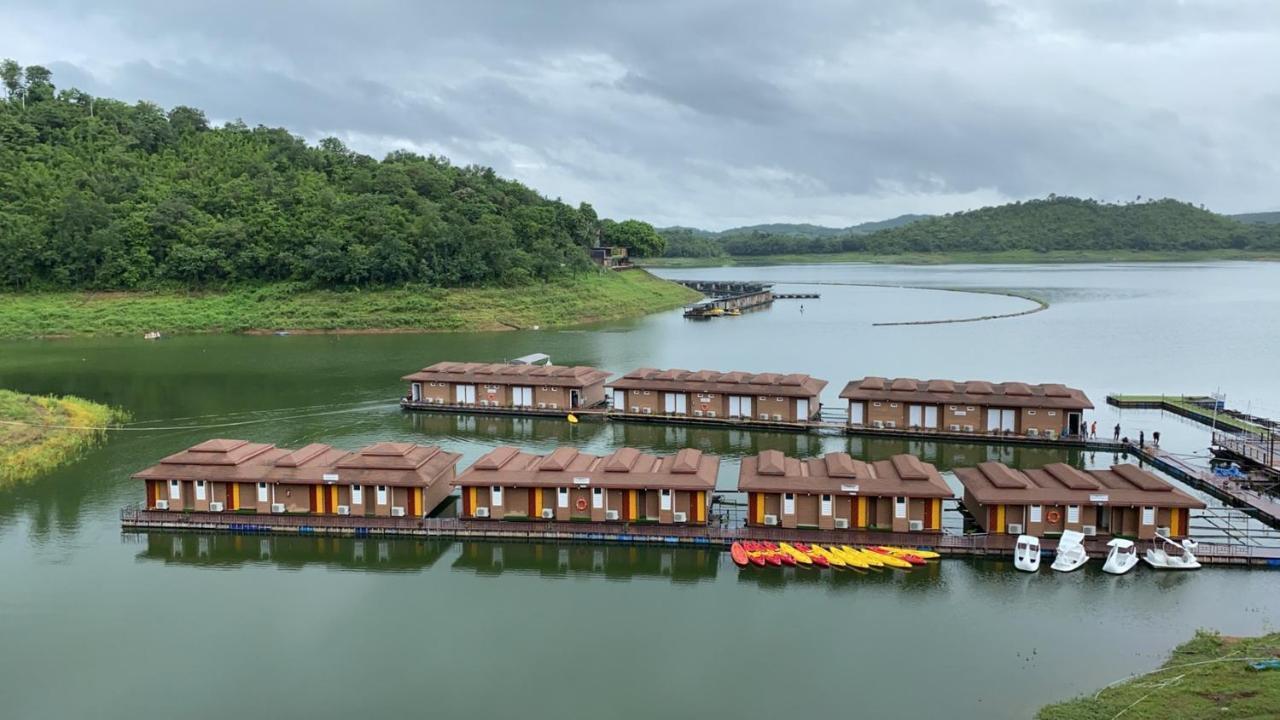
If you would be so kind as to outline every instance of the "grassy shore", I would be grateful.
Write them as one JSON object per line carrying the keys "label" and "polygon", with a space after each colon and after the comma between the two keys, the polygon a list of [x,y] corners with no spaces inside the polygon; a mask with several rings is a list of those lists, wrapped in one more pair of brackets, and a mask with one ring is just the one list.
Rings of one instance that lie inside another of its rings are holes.
{"label": "grassy shore", "polygon": [[1119,717],[1129,720],[1197,720],[1203,718],[1280,718],[1280,670],[1256,671],[1249,669],[1247,660],[1280,656],[1280,632],[1252,638],[1231,638],[1200,630],[1193,639],[1176,648],[1167,662],[1158,670],[1103,689],[1094,695],[1044,707],[1038,715],[1039,720],[1108,720]]}
{"label": "grassy shore", "polygon": [[846,253],[724,257],[704,258],[650,258],[643,261],[646,266],[660,268],[778,265],[784,264],[859,263],[925,265],[968,264],[1101,263],[1128,262],[1183,262],[1225,260],[1280,260],[1279,253],[1238,250],[1168,252],[1115,250],[1065,251],[1042,252],[1020,250],[1001,252],[943,253],[912,253],[881,255],[851,252]]}
{"label": "grassy shore", "polygon": [[28,480],[67,462],[100,440],[105,433],[100,430],[84,430],[67,428],[103,428],[124,419],[124,414],[107,406],[72,397],[44,397],[27,395],[0,389],[0,486]]}
{"label": "grassy shore", "polygon": [[493,330],[539,327],[547,328],[634,317],[679,306],[701,296],[681,286],[657,278],[640,269],[620,272],[590,273],[557,283],[511,288],[448,289],[406,288],[370,291],[306,291],[286,284],[201,293],[38,293],[0,295],[0,338],[54,337],[140,334],[151,331],[173,334],[225,332],[392,332]]}

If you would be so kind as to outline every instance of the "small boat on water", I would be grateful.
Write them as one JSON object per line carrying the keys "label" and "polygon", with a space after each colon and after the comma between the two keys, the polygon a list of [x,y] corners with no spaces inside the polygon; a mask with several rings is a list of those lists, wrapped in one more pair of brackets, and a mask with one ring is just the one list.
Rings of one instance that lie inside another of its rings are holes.
{"label": "small boat on water", "polygon": [[1103,571],[1111,574],[1122,575],[1133,569],[1139,562],[1136,546],[1131,540],[1116,538],[1108,542],[1109,551],[1103,567]]}
{"label": "small boat on water", "polygon": [[782,550],[777,544],[770,542],[766,542],[762,544],[773,553],[773,557],[777,558],[778,564],[782,565],[795,566],[797,563],[794,557]]}
{"label": "small boat on water", "polygon": [[144,340],[156,340],[161,339],[162,335],[159,331],[152,331],[144,334]]}
{"label": "small boat on water", "polygon": [[1026,572],[1037,572],[1039,567],[1041,556],[1040,543],[1038,537],[1027,535],[1020,535],[1017,539],[1014,551],[1014,565],[1018,570]]}
{"label": "small boat on water", "polygon": [[845,562],[847,566],[858,569],[870,569],[870,564],[860,553],[848,551],[847,546],[842,547],[836,546],[830,546],[828,550],[839,555]]}
{"label": "small boat on water", "polygon": [[907,548],[886,546],[879,546],[883,549],[895,555],[913,555],[922,559],[928,560],[933,559],[938,559],[942,556],[934,551],[911,548]]}
{"label": "small boat on water", "polygon": [[813,561],[809,556],[790,544],[785,542],[778,543],[779,549],[788,556],[792,558],[793,563],[800,566],[813,566]]}
{"label": "small boat on water", "polygon": [[1201,565],[1194,555],[1194,551],[1198,546],[1197,542],[1189,538],[1179,543],[1157,533],[1156,538],[1175,549],[1181,549],[1182,553],[1178,555],[1170,555],[1165,547],[1159,546],[1148,549],[1144,556],[1144,560],[1155,569],[1166,570],[1192,570],[1199,569]]}
{"label": "small boat on water", "polygon": [[809,545],[802,543],[796,543],[794,547],[809,558],[813,565],[824,568],[828,568],[832,565],[822,553],[815,553]]}
{"label": "small boat on water", "polygon": [[880,554],[861,549],[856,548],[846,545],[841,548],[849,553],[855,554],[867,563],[869,569],[879,569],[887,566]]}
{"label": "small boat on water", "polygon": [[754,541],[743,542],[743,546],[747,552],[750,562],[758,566],[764,566],[766,563],[765,555],[763,549]]}
{"label": "small boat on water", "polygon": [[911,562],[905,559],[874,548],[867,548],[865,552],[878,555],[881,562],[888,566],[900,569],[909,569],[913,566]]}
{"label": "small boat on water", "polygon": [[1059,540],[1054,560],[1051,566],[1053,570],[1061,572],[1070,572],[1080,568],[1088,561],[1089,557],[1083,545],[1085,536],[1081,532],[1072,530],[1065,530]]}
{"label": "small boat on water", "polygon": [[734,542],[731,546],[730,553],[734,563],[741,567],[747,566],[750,562],[748,554],[741,542]]}
{"label": "small boat on water", "polygon": [[840,568],[845,568],[847,565],[843,558],[820,545],[816,544],[810,547],[812,552],[823,557],[831,567]]}

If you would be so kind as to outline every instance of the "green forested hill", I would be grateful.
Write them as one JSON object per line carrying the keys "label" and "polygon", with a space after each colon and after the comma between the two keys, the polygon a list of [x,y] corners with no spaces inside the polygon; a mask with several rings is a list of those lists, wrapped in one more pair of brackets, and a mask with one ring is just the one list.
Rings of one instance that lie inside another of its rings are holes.
{"label": "green forested hill", "polygon": [[1103,203],[1087,199],[1051,197],[941,216],[931,216],[872,232],[849,232],[839,236],[809,237],[759,231],[724,237],[695,236],[683,229],[664,230],[668,256],[703,257],[838,253],[862,253],[885,256],[902,254],[1088,251],[1184,252],[1222,250],[1280,251],[1280,225],[1249,224],[1171,199],[1119,204]]}
{"label": "green forested hill", "polygon": [[661,240],[646,223],[601,221],[589,205],[572,206],[545,198],[517,182],[500,178],[490,168],[453,166],[447,159],[395,152],[381,161],[352,152],[334,138],[313,146],[279,128],[250,127],[238,122],[213,129],[199,110],[94,98],[77,91],[56,91],[48,69],[5,61],[0,67],[6,98],[0,101],[0,289],[123,289],[202,286],[289,280],[320,287],[393,285],[411,282],[443,287],[526,284],[590,268],[586,248],[598,241],[628,245],[636,255],[661,252]]}

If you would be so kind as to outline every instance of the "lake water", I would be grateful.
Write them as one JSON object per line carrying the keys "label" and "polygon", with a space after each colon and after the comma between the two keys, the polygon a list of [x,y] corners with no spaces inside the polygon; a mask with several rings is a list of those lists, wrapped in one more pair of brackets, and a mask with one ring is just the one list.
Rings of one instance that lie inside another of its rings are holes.
{"label": "lake water", "polygon": [[[5,718],[319,716],[390,715],[575,717],[801,716],[1026,718],[1041,706],[1153,666],[1199,626],[1242,635],[1276,627],[1280,572],[1212,569],[1182,576],[1141,570],[1117,579],[1091,569],[1070,575],[1015,573],[1008,562],[950,560],[909,573],[870,574],[738,569],[723,554],[684,549],[120,533],[117,510],[143,496],[129,473],[210,436],[239,437],[294,446],[318,440],[349,448],[385,439],[439,443],[464,454],[464,464],[502,442],[546,450],[565,443],[600,452],[623,444],[665,452],[688,445],[723,454],[720,488],[733,488],[740,456],[772,447],[803,456],[843,448],[865,458],[912,450],[947,469],[992,458],[1032,467],[1059,460],[1102,466],[1116,460],[1110,454],[628,424],[401,413],[399,376],[437,360],[499,360],[532,352],[621,372],[640,366],[808,372],[831,381],[823,400],[834,409],[845,380],[866,375],[1066,382],[1090,393],[1101,434],[1161,430],[1167,448],[1204,457],[1208,431],[1174,417],[1106,407],[1106,392],[1226,393],[1229,404],[1279,416],[1280,264],[1217,264],[971,267],[801,266],[663,271],[671,277],[759,279],[823,293],[820,300],[780,301],[767,310],[708,322],[685,321],[678,312],[560,332],[355,336],[122,338],[0,343],[0,386],[29,392],[74,394],[125,407],[135,423],[80,461],[27,485],[0,490],[0,686]],[[1034,306],[1023,299],[916,288],[1015,289],[1045,297],[1051,309],[1019,318],[971,323],[877,327],[872,323],[960,318],[1015,312]]]}

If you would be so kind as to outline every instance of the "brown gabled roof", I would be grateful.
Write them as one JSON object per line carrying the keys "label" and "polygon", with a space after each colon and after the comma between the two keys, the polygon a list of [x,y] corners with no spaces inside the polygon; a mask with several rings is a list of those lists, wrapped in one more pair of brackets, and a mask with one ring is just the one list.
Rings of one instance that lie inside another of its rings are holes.
{"label": "brown gabled roof", "polygon": [[755,456],[744,457],[740,466],[738,490],[742,492],[792,492],[814,494],[832,494],[880,496],[936,497],[945,498],[955,496],[935,467],[911,455],[899,454],[887,460],[865,462],[842,452],[830,453],[822,457],[803,460],[786,456],[778,450],[767,450]]}
{"label": "brown gabled roof", "polygon": [[527,453],[509,445],[488,452],[460,474],[453,484],[459,486],[550,487],[584,486],[629,489],[662,489],[708,491],[714,489],[721,459],[692,448],[683,449],[673,455],[657,456],[644,453],[634,448],[621,448],[608,455],[600,456],[584,453],[570,447],[561,447],[546,455]]}
{"label": "brown gabled roof", "polygon": [[1204,503],[1155,475],[1133,464],[1115,465],[1108,469],[1083,471],[1062,463],[1054,463],[1039,469],[1018,470],[996,462],[985,462],[975,467],[955,469],[956,476],[977,502],[984,505],[1001,504],[1144,506],[1204,508]]}
{"label": "brown gabled roof", "polygon": [[734,395],[767,395],[801,397],[812,397],[820,394],[829,382],[805,374],[749,373],[739,371],[721,372],[709,370],[692,371],[681,369],[662,370],[650,368],[638,368],[609,384],[613,389],[643,389],[676,392],[699,392]]}
{"label": "brown gabled roof", "polygon": [[913,378],[899,378],[891,380],[873,376],[850,381],[839,396],[844,399],[861,401],[870,400],[886,400],[940,404],[962,404],[1013,407],[1056,408],[1072,410],[1093,409],[1093,405],[1083,391],[1055,383],[1034,385],[1021,382],[994,383],[983,381],[918,380]]}
{"label": "brown gabled roof", "polygon": [[429,485],[458,462],[461,456],[433,446],[424,446],[411,443],[379,443],[355,452],[349,452],[316,442],[295,450],[241,440],[209,440],[163,459],[158,464],[133,474],[132,478],[147,480],[204,480],[218,482],[264,482],[302,484],[345,484],[414,486]]}
{"label": "brown gabled roof", "polygon": [[475,384],[530,385],[582,388],[608,380],[611,373],[593,367],[496,363],[438,362],[412,374],[404,376],[402,380],[412,382],[441,382]]}

